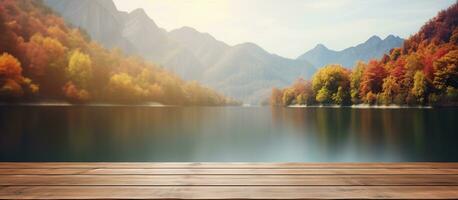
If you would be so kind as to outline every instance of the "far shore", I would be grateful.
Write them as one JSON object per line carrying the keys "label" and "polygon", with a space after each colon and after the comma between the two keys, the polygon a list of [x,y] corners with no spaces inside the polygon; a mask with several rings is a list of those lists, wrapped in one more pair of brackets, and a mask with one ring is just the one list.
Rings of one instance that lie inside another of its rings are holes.
{"label": "far shore", "polygon": [[398,105],[376,105],[362,104],[359,104],[355,105],[348,106],[336,105],[291,105],[286,107],[291,108],[345,108],[364,109],[409,109],[413,108],[422,109],[431,109],[435,107],[431,106],[418,106]]}
{"label": "far shore", "polygon": [[[64,101],[43,101],[41,102],[0,102],[0,106],[42,106],[65,107],[79,106],[96,107],[247,107],[268,107],[268,105],[252,105],[252,104],[234,105],[209,106],[203,105],[169,105],[156,102],[132,103],[109,103],[105,102],[83,103],[72,103]],[[449,105],[431,106],[419,106],[397,105],[371,105],[367,104],[349,105],[342,106],[342,105],[331,105],[294,105],[284,106],[287,108],[341,108],[364,109],[424,109],[443,108],[447,108],[458,107],[456,106]],[[283,105],[278,107],[284,107]]]}
{"label": "far shore", "polygon": [[164,104],[157,102],[153,102],[131,103],[122,103],[102,102],[80,103],[73,103],[65,101],[42,101],[38,102],[0,102],[0,106],[37,106],[68,107],[75,107],[80,106],[85,107],[249,107],[251,106],[239,105],[190,105],[168,104]]}
{"label": "far shore", "polygon": [[76,104],[63,101],[51,101],[49,102],[30,102],[10,103],[0,103],[0,106],[63,106],[61,107],[70,106],[82,106],[103,107],[121,107],[125,106],[136,107],[169,107],[178,106],[176,105],[166,105],[156,102],[148,102],[136,104],[132,104],[112,103],[94,103]]}

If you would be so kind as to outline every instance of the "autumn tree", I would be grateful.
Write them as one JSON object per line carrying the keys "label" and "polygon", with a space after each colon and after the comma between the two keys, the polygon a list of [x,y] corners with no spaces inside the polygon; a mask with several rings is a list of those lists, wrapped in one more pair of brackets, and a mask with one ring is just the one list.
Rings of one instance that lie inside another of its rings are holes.
{"label": "autumn tree", "polygon": [[23,79],[22,74],[22,69],[18,60],[12,56],[8,54],[4,53],[0,58],[0,96],[5,97],[20,97],[23,95],[23,91],[21,85]]}
{"label": "autumn tree", "polygon": [[134,82],[134,78],[128,74],[126,73],[117,73],[119,74],[114,74],[110,79],[108,86],[108,90],[111,94],[114,99],[124,102],[128,102],[139,101],[143,98],[147,96],[147,91],[142,88]]}
{"label": "autumn tree", "polygon": [[64,85],[62,89],[65,95],[70,102],[81,103],[83,103],[89,100],[90,98],[89,92],[85,89],[78,88],[78,86],[74,84],[70,81]]}
{"label": "autumn tree", "polygon": [[414,76],[414,84],[412,89],[411,92],[416,98],[416,100],[419,104],[423,104],[426,102],[427,92],[427,83],[426,78],[423,72],[418,70]]}
{"label": "autumn tree", "polygon": [[[339,84],[346,81],[340,81],[343,73],[337,71],[338,67],[332,67],[328,66],[321,69],[313,76],[313,97],[319,103],[325,103],[341,104],[345,96],[350,95],[353,104],[361,103],[374,104],[422,105],[426,104],[437,105],[458,105],[458,2],[442,11],[423,26],[419,32],[405,41],[402,47],[393,49],[379,60],[371,60],[367,65],[360,62],[353,69],[349,77],[350,87]],[[283,97],[289,97],[290,91],[295,91],[294,87],[303,90],[303,86],[295,83],[291,87],[276,91],[277,96],[281,92]],[[296,102],[302,102],[303,97],[296,94]]]}
{"label": "autumn tree", "polygon": [[373,60],[369,62],[369,63],[366,70],[363,72],[360,88],[360,96],[363,102],[372,104],[375,103],[374,98],[378,94],[382,91],[383,87],[383,81],[387,75],[387,73],[384,67],[380,63],[375,60]]}
{"label": "autumn tree", "polygon": [[30,79],[24,78],[22,75],[22,68],[20,62],[16,58],[9,54],[3,53],[0,57],[0,99],[18,98],[23,96],[25,92],[32,94],[38,93],[39,88],[38,85],[33,84]]}
{"label": "autumn tree", "polygon": [[282,105],[282,97],[283,95],[281,90],[277,88],[273,87],[275,88],[272,88],[270,99],[270,105],[272,105],[277,106]]}
{"label": "autumn tree", "polygon": [[416,53],[411,53],[411,54],[407,56],[406,61],[405,68],[406,70],[403,79],[402,78],[401,90],[400,92],[407,94],[407,97],[406,102],[411,104],[416,102],[416,96],[411,93],[412,89],[414,86],[414,77],[417,72],[423,70],[424,66],[421,57]]}
{"label": "autumn tree", "polygon": [[396,96],[399,94],[400,90],[400,86],[395,77],[391,75],[384,79],[382,87],[382,91],[383,91],[380,98],[381,98],[381,103],[387,105],[395,103],[400,104],[401,104],[402,100],[402,97]]}
{"label": "autumn tree", "polygon": [[296,102],[294,102],[296,98],[295,97],[295,92],[293,88],[288,88],[283,91],[282,101],[282,105],[291,105]]}
{"label": "autumn tree", "polygon": [[315,94],[316,92],[316,101],[320,103],[324,103],[342,104],[346,104],[350,102],[350,92],[349,94],[350,86],[350,72],[346,69],[340,65],[328,65],[317,72],[314,76],[312,82],[312,87]]}
{"label": "autumn tree", "polygon": [[352,72],[350,76],[350,85],[351,91],[350,91],[352,103],[356,104],[360,103],[360,93],[361,81],[363,74],[363,73],[366,69],[367,65],[363,62],[362,63],[361,61],[357,63]]}
{"label": "autumn tree", "polygon": [[[41,1],[13,0],[0,0],[0,53],[9,53],[2,57],[3,66],[0,84],[2,96],[17,96],[19,100],[29,100],[30,94],[40,92],[40,98],[59,99],[65,98],[69,101],[79,103],[87,103],[91,101],[102,101],[136,103],[147,101],[159,101],[169,104],[222,105],[232,104],[237,102],[197,83],[188,83],[172,73],[139,57],[127,57],[120,49],[107,50],[95,41],[91,41],[90,36],[82,29],[68,26],[62,18],[57,15]],[[15,70],[20,76],[12,75]]]}
{"label": "autumn tree", "polygon": [[302,79],[299,79],[293,86],[295,93],[296,98],[295,100],[297,104],[302,105],[310,105],[314,103],[315,99],[313,91],[312,84],[310,81],[306,81]]}
{"label": "autumn tree", "polygon": [[83,53],[78,50],[77,50],[73,52],[72,52],[69,59],[69,63],[67,68],[67,72],[68,78],[80,87],[83,88],[87,88],[89,82],[92,78],[92,61],[90,57],[86,54]]}
{"label": "autumn tree", "polygon": [[65,58],[66,48],[57,40],[48,37],[44,37],[40,34],[34,34],[30,40],[27,44],[27,55],[29,59],[29,68],[33,74],[33,77],[41,77],[48,73],[50,69],[64,68],[65,64]]}
{"label": "autumn tree", "polygon": [[457,88],[458,88],[458,50],[453,50],[455,51],[451,51],[444,56],[440,59],[439,59],[435,62],[434,63],[435,76],[433,81],[434,83],[435,88],[444,93],[447,88],[447,86],[451,86]]}

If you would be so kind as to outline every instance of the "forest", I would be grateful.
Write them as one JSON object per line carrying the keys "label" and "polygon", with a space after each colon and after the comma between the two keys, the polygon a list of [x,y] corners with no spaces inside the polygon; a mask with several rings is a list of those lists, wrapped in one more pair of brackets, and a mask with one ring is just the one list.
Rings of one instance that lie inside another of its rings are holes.
{"label": "forest", "polygon": [[42,0],[0,0],[0,102],[16,103],[21,102],[33,102],[51,100],[63,100],[78,104],[95,102],[132,103],[157,102],[165,104],[184,105],[233,105],[239,103],[197,83],[184,81],[172,73],[167,71],[160,66],[148,62],[138,57],[125,55],[118,49],[107,50],[97,43],[92,41],[84,31],[66,24],[63,19],[43,4]]}
{"label": "forest", "polygon": [[379,105],[420,105],[443,106],[458,106],[458,2],[447,9],[440,12],[423,26],[420,31],[406,40],[401,48],[392,49],[389,54],[385,54],[380,60],[372,60],[367,63],[359,62],[350,70],[341,65],[335,64],[325,66],[315,73],[312,80],[299,79],[292,86],[282,89],[273,88],[269,104],[278,106],[299,105],[354,105],[358,104]]}

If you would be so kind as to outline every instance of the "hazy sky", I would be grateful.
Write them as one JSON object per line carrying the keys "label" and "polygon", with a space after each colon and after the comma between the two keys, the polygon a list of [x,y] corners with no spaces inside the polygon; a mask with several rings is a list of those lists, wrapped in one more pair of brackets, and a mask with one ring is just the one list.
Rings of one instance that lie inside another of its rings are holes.
{"label": "hazy sky", "polygon": [[427,20],[435,16],[437,12],[453,4],[456,0],[319,0],[200,0],[114,0],[119,10],[129,11],[142,7],[154,21],[161,27],[170,30],[184,26],[190,26],[200,31],[209,33],[217,39],[233,45],[245,42],[253,42],[273,53],[287,57],[294,58],[312,48],[317,44],[321,43],[332,49],[339,50],[363,42],[373,35],[378,35],[383,38],[390,34],[406,38],[417,31]]}

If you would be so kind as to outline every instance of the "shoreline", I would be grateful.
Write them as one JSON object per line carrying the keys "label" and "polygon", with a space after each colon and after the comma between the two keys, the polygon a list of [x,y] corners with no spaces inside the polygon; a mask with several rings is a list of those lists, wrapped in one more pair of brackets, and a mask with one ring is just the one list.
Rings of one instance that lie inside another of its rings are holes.
{"label": "shoreline", "polygon": [[[14,103],[10,103],[0,102],[0,106],[4,107],[11,106],[29,106],[44,107],[48,106],[53,107],[230,107],[253,108],[270,107],[272,106],[256,105],[246,104],[233,106],[235,105],[206,106],[204,105],[168,105],[154,102],[135,104],[111,103],[97,103],[79,104],[75,104],[63,101],[62,102],[58,101],[59,102],[30,102]],[[419,106],[397,105],[377,105],[361,104],[356,105],[351,105],[347,106],[337,105],[299,105],[279,106],[277,107],[292,108],[333,108],[337,109],[340,108],[363,109],[423,109],[446,108],[454,108],[458,106],[449,106],[445,105],[441,106]]]}
{"label": "shoreline", "polygon": [[74,104],[67,102],[31,102],[25,103],[0,103],[0,106],[43,106],[43,107],[47,106],[60,107],[75,107],[79,106],[96,107],[175,107],[178,105],[166,105],[159,103],[155,102],[138,104],[131,104],[111,103],[98,103],[78,104]]}
{"label": "shoreline", "polygon": [[156,102],[149,102],[133,104],[125,103],[84,103],[86,104],[73,103],[62,101],[51,101],[49,102],[24,102],[12,103],[0,102],[0,107],[16,106],[44,107],[48,106],[51,107],[154,107],[192,107],[252,107],[254,106],[230,105],[184,105],[164,104]]}
{"label": "shoreline", "polygon": [[356,105],[347,106],[335,105],[291,105],[286,107],[289,108],[343,108],[362,109],[431,109],[436,108],[438,107],[430,106],[417,106],[397,105],[375,105],[363,104],[360,104]]}

